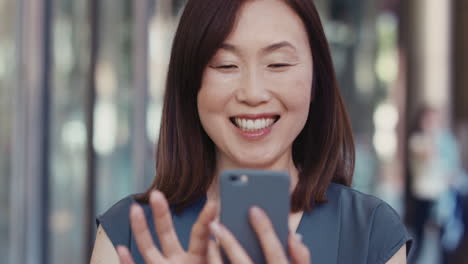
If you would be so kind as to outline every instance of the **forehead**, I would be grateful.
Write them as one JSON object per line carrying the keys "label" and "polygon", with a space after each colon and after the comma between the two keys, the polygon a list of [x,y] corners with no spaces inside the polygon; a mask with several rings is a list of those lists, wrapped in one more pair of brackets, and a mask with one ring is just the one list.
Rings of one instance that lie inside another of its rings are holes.
{"label": "forehead", "polygon": [[290,8],[283,0],[251,0],[245,2],[239,11],[232,33],[227,37],[226,42],[232,43],[236,45],[246,45],[250,44],[265,45],[271,44],[272,42],[285,41],[291,42],[295,45],[308,44],[308,39],[305,27],[301,19],[292,8]]}

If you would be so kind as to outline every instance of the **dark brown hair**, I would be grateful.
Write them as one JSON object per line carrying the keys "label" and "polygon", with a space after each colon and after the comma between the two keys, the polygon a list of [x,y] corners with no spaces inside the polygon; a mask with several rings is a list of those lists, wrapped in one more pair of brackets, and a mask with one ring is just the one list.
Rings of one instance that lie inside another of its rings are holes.
{"label": "dark brown hair", "polygon": [[[159,141],[156,152],[156,176],[154,182],[146,193],[138,198],[142,201],[148,201],[150,190],[157,189],[165,194],[170,204],[181,210],[205,195],[214,178],[216,164],[215,145],[202,128],[197,109],[197,95],[201,85],[202,75],[208,62],[233,29],[237,15],[243,3],[249,0],[189,0],[182,15],[173,44],[167,79]],[[315,204],[325,202],[325,194],[329,184],[333,182],[349,186],[351,183],[355,157],[352,133],[348,116],[337,83],[328,45],[318,13],[312,0],[284,0],[301,18],[307,31],[313,56],[313,70],[312,98],[307,123],[293,143],[293,160],[299,171],[299,181],[292,195],[292,211],[311,210]]]}

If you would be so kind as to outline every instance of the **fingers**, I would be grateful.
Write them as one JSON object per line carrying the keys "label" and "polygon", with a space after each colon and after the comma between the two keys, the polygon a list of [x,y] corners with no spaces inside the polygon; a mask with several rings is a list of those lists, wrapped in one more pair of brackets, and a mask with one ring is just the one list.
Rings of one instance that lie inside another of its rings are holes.
{"label": "fingers", "polygon": [[145,218],[143,209],[138,205],[135,204],[131,206],[130,213],[130,218],[131,228],[136,240],[137,246],[144,259],[146,263],[157,263],[162,262],[163,258],[161,254],[154,244],[153,240],[147,225]]}
{"label": "fingers", "polygon": [[309,264],[310,262],[310,254],[309,250],[301,241],[301,236],[298,234],[290,234],[288,241],[289,251],[291,258],[292,263],[297,264]]}
{"label": "fingers", "polygon": [[158,191],[153,191],[150,195],[150,204],[153,213],[156,231],[164,254],[167,257],[184,252],[180,244],[173,226],[172,218],[167,201],[162,193]]}
{"label": "fingers", "polygon": [[263,250],[267,263],[287,263],[287,258],[283,247],[280,242],[268,217],[264,212],[264,211],[257,207],[252,207],[250,211],[250,217],[251,223],[260,241],[261,246]]}
{"label": "fingers", "polygon": [[231,263],[236,263],[247,264],[252,262],[250,258],[242,247],[232,234],[232,233],[220,224],[216,222],[212,222],[209,226],[211,232],[216,238],[220,245],[224,250]]}
{"label": "fingers", "polygon": [[119,263],[122,264],[134,264],[133,258],[132,257],[128,249],[124,246],[117,246],[117,251],[119,258]]}
{"label": "fingers", "polygon": [[202,256],[206,256],[208,248],[208,242],[210,238],[210,231],[208,227],[210,222],[211,222],[215,219],[217,212],[217,207],[216,203],[211,201],[207,201],[206,205],[200,214],[197,220],[192,229],[191,236],[189,244],[189,252],[195,255]]}
{"label": "fingers", "polygon": [[210,240],[208,243],[208,247],[207,260],[209,264],[221,264],[223,263],[220,251],[218,246],[214,240]]}

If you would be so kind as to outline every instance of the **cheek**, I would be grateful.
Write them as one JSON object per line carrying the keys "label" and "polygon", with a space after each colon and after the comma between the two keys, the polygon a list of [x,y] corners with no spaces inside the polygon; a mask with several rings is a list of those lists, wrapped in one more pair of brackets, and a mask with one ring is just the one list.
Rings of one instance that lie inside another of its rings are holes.
{"label": "cheek", "polygon": [[293,105],[297,106],[297,108],[302,108],[300,109],[307,108],[307,111],[310,105],[311,99],[311,82],[307,81],[296,81],[294,85],[294,89],[292,89],[291,94],[291,100]]}
{"label": "cheek", "polygon": [[207,69],[203,76],[201,86],[197,96],[197,107],[201,123],[207,133],[210,133],[207,130],[213,129],[223,124],[223,123],[219,121],[225,119],[226,113],[226,107],[231,100],[234,89],[234,82],[224,76],[222,76],[218,73],[214,72],[213,70]]}
{"label": "cheek", "polygon": [[281,96],[284,106],[290,111],[296,111],[308,113],[309,106],[311,101],[312,77],[310,73],[304,70],[302,70],[287,75],[282,78],[278,78],[275,82],[277,86],[277,91],[280,91]]}
{"label": "cheek", "polygon": [[201,115],[204,112],[215,112],[220,111],[223,107],[224,103],[229,100],[230,94],[230,90],[229,84],[224,78],[220,78],[220,76],[212,71],[207,69],[203,75],[201,87],[198,93],[197,100],[198,109]]}

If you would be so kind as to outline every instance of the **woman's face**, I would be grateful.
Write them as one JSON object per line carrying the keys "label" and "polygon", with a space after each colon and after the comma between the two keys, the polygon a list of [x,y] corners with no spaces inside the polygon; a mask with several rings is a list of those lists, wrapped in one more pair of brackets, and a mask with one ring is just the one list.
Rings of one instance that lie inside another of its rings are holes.
{"label": "woman's face", "polygon": [[216,145],[218,162],[228,167],[259,168],[281,168],[281,164],[291,161],[292,144],[306,123],[311,98],[312,76],[313,69],[311,52],[306,30],[299,16],[281,0],[257,0],[246,2],[241,9],[232,33],[228,37],[209,63],[203,74],[202,85],[197,97],[198,111],[203,128]]}

